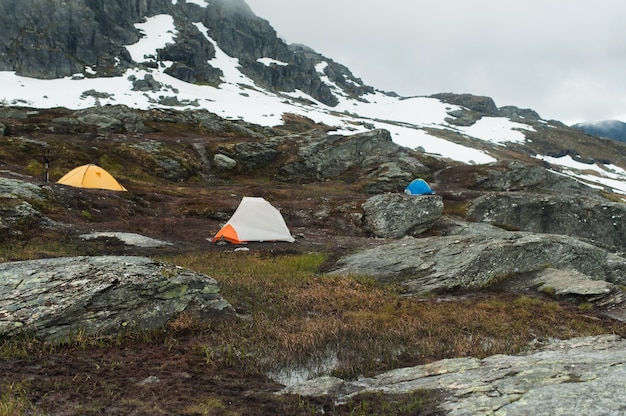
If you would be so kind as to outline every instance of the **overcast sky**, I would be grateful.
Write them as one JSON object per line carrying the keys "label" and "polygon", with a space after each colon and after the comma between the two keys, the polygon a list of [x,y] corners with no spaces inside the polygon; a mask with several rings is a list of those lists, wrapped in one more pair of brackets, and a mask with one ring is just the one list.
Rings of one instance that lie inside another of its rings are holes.
{"label": "overcast sky", "polygon": [[544,119],[555,119],[568,123],[614,119],[626,120],[626,0],[527,0],[521,1],[483,0],[246,0],[255,14],[269,21],[280,37],[288,43],[302,43],[331,59],[346,66],[367,84],[384,91],[394,91],[403,96],[426,95],[443,92],[467,93],[492,97],[498,107],[509,105],[536,110]]}

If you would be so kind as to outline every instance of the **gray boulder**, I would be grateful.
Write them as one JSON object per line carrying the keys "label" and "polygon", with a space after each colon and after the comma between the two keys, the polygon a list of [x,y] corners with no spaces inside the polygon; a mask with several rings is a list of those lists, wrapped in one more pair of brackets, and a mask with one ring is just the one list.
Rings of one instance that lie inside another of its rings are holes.
{"label": "gray boulder", "polygon": [[442,391],[445,395],[439,407],[444,414],[457,416],[490,415],[571,415],[582,414],[590,416],[609,415],[620,415],[626,413],[626,404],[623,400],[623,381],[626,374],[623,357],[626,352],[626,340],[616,335],[603,335],[562,341],[558,340],[532,353],[517,356],[495,355],[481,360],[471,357],[441,360],[429,364],[393,370],[376,376],[350,381],[332,377],[323,377],[285,388],[279,394],[295,394],[303,396],[330,396],[337,403],[343,403],[358,394],[370,393],[397,394],[409,394],[421,389]]}
{"label": "gray boulder", "polygon": [[602,280],[594,280],[587,276],[575,270],[565,269],[561,270],[555,269],[545,269],[533,273],[529,276],[529,280],[525,286],[535,287],[540,291],[549,294],[558,298],[578,298],[583,299],[588,302],[594,303],[598,306],[606,306],[610,307],[624,302],[624,293],[620,288],[613,284]]}
{"label": "gray boulder", "polygon": [[237,161],[225,155],[219,153],[214,155],[213,160],[214,163],[218,169],[220,169],[228,171],[235,169],[237,165]]}
{"label": "gray boulder", "polygon": [[0,263],[0,336],[13,336],[24,333],[49,341],[62,341],[82,330],[86,335],[114,334],[126,329],[150,330],[158,328],[183,311],[205,318],[227,317],[234,312],[232,306],[220,296],[217,282],[210,277],[172,265],[168,265],[143,257],[120,256],[55,258],[27,261]]}
{"label": "gray boulder", "polygon": [[416,294],[459,289],[482,289],[506,282],[517,282],[528,290],[537,290],[537,282],[531,278],[532,274],[547,269],[562,269],[580,272],[570,284],[580,284],[581,273],[588,280],[604,281],[614,284],[604,286],[610,290],[603,296],[596,292],[587,298],[582,288],[578,290],[580,297],[575,297],[580,301],[598,301],[609,296],[621,302],[620,286],[626,283],[626,258],[571,237],[555,235],[513,232],[502,234],[478,234],[421,238],[407,238],[345,256],[339,259],[330,274],[356,274],[369,276],[386,281],[394,280],[402,284],[408,293]]}
{"label": "gray boulder", "polygon": [[427,231],[441,216],[444,206],[442,198],[435,195],[409,195],[397,193],[390,193],[373,196],[362,205],[364,212],[363,218],[365,229],[376,237],[389,238],[399,238],[409,235],[416,235]]}

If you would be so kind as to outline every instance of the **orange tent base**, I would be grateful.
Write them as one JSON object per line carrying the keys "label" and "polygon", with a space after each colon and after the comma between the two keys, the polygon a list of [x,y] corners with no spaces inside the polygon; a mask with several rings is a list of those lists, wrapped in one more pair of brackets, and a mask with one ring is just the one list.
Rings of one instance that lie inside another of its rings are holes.
{"label": "orange tent base", "polygon": [[244,241],[239,241],[237,233],[235,230],[230,224],[227,224],[216,234],[212,240],[214,242],[221,240],[225,240],[233,244],[240,244]]}

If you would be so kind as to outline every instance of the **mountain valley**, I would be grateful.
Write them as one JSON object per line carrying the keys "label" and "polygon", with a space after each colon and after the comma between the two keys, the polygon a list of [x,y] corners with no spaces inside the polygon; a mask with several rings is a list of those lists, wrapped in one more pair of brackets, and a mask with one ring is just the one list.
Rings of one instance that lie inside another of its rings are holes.
{"label": "mountain valley", "polygon": [[[302,45],[288,45],[241,0],[117,0],[105,3],[86,0],[40,2],[10,0],[0,4],[0,100],[0,274],[4,279],[0,297],[0,414],[210,414],[231,415],[306,414],[563,414],[584,408],[589,415],[625,410],[620,400],[626,318],[626,204],[626,144],[594,135],[514,106],[498,107],[490,97],[449,93],[407,98],[366,85],[346,67]],[[210,241],[246,196],[263,197],[279,210],[295,242],[253,241],[239,245]],[[97,164],[114,176],[128,192],[71,187],[56,183],[66,172],[83,164]],[[173,309],[155,329],[121,317],[129,308],[145,315]],[[137,280],[146,285],[155,276],[173,281],[180,276],[196,279],[175,287],[121,285]],[[207,299],[187,296],[187,287],[210,281],[202,291],[229,313],[213,312]],[[406,195],[403,189],[415,178],[425,179],[435,192],[431,195]],[[62,298],[69,316],[84,316],[83,325],[73,327],[54,313]],[[115,300],[108,296],[127,290],[140,294]],[[98,324],[120,321],[117,331]],[[146,266],[131,267],[129,257]],[[45,336],[70,333],[60,340]]]}

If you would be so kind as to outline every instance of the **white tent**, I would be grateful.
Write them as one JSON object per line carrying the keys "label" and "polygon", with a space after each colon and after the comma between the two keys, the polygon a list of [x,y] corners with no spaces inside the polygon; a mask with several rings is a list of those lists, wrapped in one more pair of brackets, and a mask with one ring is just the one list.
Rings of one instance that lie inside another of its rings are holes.
{"label": "white tent", "polygon": [[214,242],[221,240],[225,240],[235,244],[251,241],[283,241],[292,242],[295,240],[290,233],[280,212],[262,197],[244,197],[235,212],[229,220],[215,236],[212,240]]}

